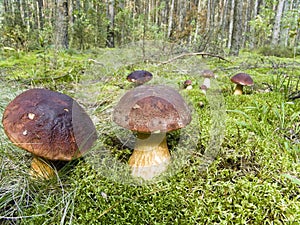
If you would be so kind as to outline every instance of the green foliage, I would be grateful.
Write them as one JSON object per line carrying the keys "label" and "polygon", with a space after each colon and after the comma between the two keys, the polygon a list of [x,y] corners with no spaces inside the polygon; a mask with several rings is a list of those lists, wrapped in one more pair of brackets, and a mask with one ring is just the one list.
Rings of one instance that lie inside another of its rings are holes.
{"label": "green foliage", "polygon": [[0,62],[0,68],[5,72],[1,78],[2,80],[9,81],[18,81],[24,84],[37,86],[42,85],[51,89],[54,89],[59,87],[68,86],[70,82],[76,83],[80,80],[87,65],[87,59],[88,55],[78,54],[73,54],[71,49],[67,51],[56,52],[51,49],[44,49],[42,50],[28,53],[12,50],[6,51],[5,57]]}
{"label": "green foliage", "polygon": [[[290,48],[283,46],[272,46],[274,47],[269,46],[266,46],[259,48],[258,52],[263,55],[266,56],[274,56],[284,58],[293,58],[295,56],[294,49],[295,48]],[[297,56],[299,53],[297,54],[296,52]]]}
{"label": "green foliage", "polygon": [[106,39],[107,33],[106,33],[108,22],[105,12],[106,9],[103,3],[98,2],[96,5],[98,11],[91,7],[85,10],[79,9],[74,10],[73,13],[74,21],[70,30],[70,36],[71,38],[70,43],[73,48],[77,48],[82,50],[87,49],[94,47],[106,47]]}
{"label": "green foliage", "polygon": [[269,38],[271,35],[273,25],[271,21],[273,20],[275,12],[270,8],[264,7],[261,8],[261,13],[255,17],[255,18],[250,21],[249,20],[250,27],[254,30],[256,45],[259,46],[263,46],[269,44],[268,42]]}
{"label": "green foliage", "polygon": [[14,27],[4,26],[2,30],[1,29],[0,44],[1,42],[0,47],[9,47],[13,48],[17,50],[27,50],[28,40],[28,33],[24,28],[18,25]]}

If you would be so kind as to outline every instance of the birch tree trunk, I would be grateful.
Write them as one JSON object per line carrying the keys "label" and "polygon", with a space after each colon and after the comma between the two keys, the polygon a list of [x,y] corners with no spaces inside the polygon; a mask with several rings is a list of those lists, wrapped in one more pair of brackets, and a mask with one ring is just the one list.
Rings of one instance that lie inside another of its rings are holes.
{"label": "birch tree trunk", "polygon": [[195,29],[194,40],[195,41],[197,40],[201,24],[201,15],[200,15],[202,8],[201,2],[203,1],[199,0],[198,2],[197,9],[196,25]]}
{"label": "birch tree trunk", "polygon": [[[285,26],[288,24],[283,24],[283,28],[284,27],[281,32],[280,39],[280,44],[284,46],[288,46],[288,42],[290,38],[289,39],[290,26]],[[293,9],[294,0],[289,1],[291,2],[287,1],[285,4],[284,8],[283,15],[288,11],[292,11]],[[295,20],[297,20],[297,16],[295,16]]]}
{"label": "birch tree trunk", "polygon": [[[255,31],[254,26],[250,26],[250,39],[249,44],[251,49],[253,49],[255,46]],[[258,10],[259,0],[255,0],[254,3],[252,13],[251,19],[255,19],[256,18],[258,14]]]}
{"label": "birch tree trunk", "polygon": [[277,8],[275,19],[275,23],[274,24],[272,38],[271,43],[273,46],[278,45],[280,35],[281,27],[281,22],[282,16],[285,0],[279,0],[279,2]]}
{"label": "birch tree trunk", "polygon": [[228,34],[228,41],[227,48],[231,49],[232,41],[233,31],[234,21],[234,17],[235,13],[234,15],[235,11],[234,13],[235,7],[235,0],[231,0],[231,7],[229,21],[230,19],[229,23]]}
{"label": "birch tree trunk", "polygon": [[173,19],[174,3],[176,1],[172,0],[171,3],[170,9],[169,12],[169,19],[168,24],[167,37],[169,38],[171,35],[173,23]]}
{"label": "birch tree trunk", "polygon": [[115,4],[114,0],[108,0],[107,3],[107,17],[109,21],[109,23],[107,27],[107,41],[106,43],[107,47],[112,48],[115,46],[115,42],[114,27],[114,16],[115,18],[114,5]]}

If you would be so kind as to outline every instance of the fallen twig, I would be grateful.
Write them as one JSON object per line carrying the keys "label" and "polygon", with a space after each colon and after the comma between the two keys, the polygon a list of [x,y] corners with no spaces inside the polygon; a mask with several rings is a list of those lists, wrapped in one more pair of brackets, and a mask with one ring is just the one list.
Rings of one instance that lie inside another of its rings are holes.
{"label": "fallen twig", "polygon": [[94,64],[98,64],[102,66],[105,66],[103,63],[98,61],[94,59],[89,58],[88,61],[89,62],[93,62]]}

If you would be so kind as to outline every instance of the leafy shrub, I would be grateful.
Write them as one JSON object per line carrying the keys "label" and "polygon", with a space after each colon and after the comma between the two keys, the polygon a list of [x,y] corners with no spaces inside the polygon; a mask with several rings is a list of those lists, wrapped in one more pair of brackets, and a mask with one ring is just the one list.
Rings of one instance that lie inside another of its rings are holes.
{"label": "leafy shrub", "polygon": [[263,46],[265,47],[261,47],[258,52],[263,55],[266,56],[274,56],[284,58],[293,58],[294,56],[294,49],[289,47],[281,46]]}

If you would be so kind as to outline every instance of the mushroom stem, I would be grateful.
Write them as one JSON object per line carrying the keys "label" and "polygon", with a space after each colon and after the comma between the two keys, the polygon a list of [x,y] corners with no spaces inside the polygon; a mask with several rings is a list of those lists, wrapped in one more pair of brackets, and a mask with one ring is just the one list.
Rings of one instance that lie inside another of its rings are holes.
{"label": "mushroom stem", "polygon": [[31,164],[31,168],[30,173],[32,177],[36,178],[49,179],[55,175],[54,169],[44,160],[38,157],[34,156],[32,161]]}
{"label": "mushroom stem", "polygon": [[211,83],[210,78],[205,78],[203,82],[203,86],[204,85],[208,88],[212,87],[211,86]]}
{"label": "mushroom stem", "polygon": [[243,93],[243,85],[239,84],[237,84],[235,90],[234,91],[234,95],[242,95]]}
{"label": "mushroom stem", "polygon": [[134,150],[129,160],[129,164],[132,170],[132,175],[136,177],[141,177],[146,180],[149,180],[165,171],[170,161],[170,155],[167,144],[166,137],[166,133],[151,134],[139,133],[138,132]]}

